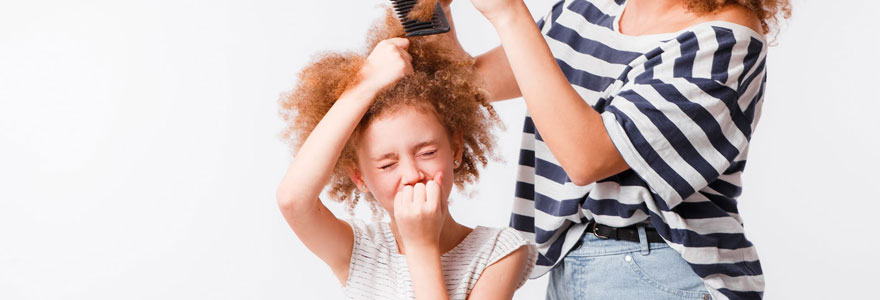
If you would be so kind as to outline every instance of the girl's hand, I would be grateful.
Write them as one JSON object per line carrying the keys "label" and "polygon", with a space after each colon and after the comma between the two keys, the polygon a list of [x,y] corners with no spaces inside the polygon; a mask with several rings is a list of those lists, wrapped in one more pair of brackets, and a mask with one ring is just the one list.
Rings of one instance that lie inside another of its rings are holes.
{"label": "girl's hand", "polygon": [[418,248],[439,249],[439,239],[445,216],[445,212],[440,188],[441,184],[441,176],[439,172],[434,178],[425,184],[405,185],[398,191],[394,201],[394,218],[406,250]]}
{"label": "girl's hand", "polygon": [[378,91],[412,73],[413,69],[411,62],[412,58],[407,51],[409,44],[409,40],[404,38],[391,38],[378,43],[367,58],[358,75],[360,79],[360,84],[364,85],[373,91]]}

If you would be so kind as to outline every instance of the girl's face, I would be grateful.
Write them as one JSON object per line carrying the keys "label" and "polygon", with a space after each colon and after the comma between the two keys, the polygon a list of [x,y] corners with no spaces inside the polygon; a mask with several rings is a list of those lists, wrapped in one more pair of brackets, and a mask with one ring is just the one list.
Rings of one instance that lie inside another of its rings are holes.
{"label": "girl's face", "polygon": [[454,161],[462,159],[461,142],[457,141],[453,144],[447,132],[433,113],[407,106],[385,114],[374,120],[363,131],[356,153],[358,158],[358,170],[353,170],[350,174],[353,181],[360,187],[366,187],[383,208],[393,216],[393,201],[399,187],[432,180],[438,173],[442,174],[441,190],[443,202],[447,200],[453,184]]}

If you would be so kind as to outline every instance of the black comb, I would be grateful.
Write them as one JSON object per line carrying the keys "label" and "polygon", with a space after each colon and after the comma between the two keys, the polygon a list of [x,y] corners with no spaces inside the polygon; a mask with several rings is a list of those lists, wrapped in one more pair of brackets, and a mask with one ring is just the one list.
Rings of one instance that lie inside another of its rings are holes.
{"label": "black comb", "polygon": [[439,2],[436,3],[435,8],[430,21],[421,21],[413,19],[409,19],[408,16],[413,7],[417,4],[418,0],[391,0],[393,7],[398,18],[401,22],[406,36],[410,37],[446,33],[451,29],[447,18]]}

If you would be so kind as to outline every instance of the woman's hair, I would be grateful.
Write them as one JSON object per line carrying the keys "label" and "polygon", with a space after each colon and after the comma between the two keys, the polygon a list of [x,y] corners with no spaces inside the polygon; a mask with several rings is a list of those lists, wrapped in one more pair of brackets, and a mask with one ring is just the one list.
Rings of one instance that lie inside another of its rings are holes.
{"label": "woman's hair", "polygon": [[751,11],[760,19],[764,35],[771,34],[771,27],[775,27],[778,23],[778,17],[787,18],[791,17],[791,7],[790,0],[686,0],[687,8],[691,11],[697,14],[701,14],[712,13],[720,9],[726,5],[735,3],[743,6]]}
{"label": "woman's hair", "polygon": [[[413,73],[386,88],[379,93],[345,145],[331,175],[329,194],[333,198],[343,202],[349,201],[352,208],[357,204],[357,187],[348,177],[347,171],[357,167],[356,149],[361,132],[377,117],[403,107],[410,107],[436,115],[452,141],[452,137],[462,137],[462,158],[454,173],[453,182],[459,188],[464,188],[464,183],[471,183],[479,177],[478,167],[484,167],[493,156],[494,140],[490,132],[500,122],[489,101],[488,93],[480,88],[472,57],[461,51],[453,51],[447,44],[449,37],[436,36],[410,37],[409,53],[412,57]],[[359,70],[364,63],[367,55],[380,41],[390,38],[403,36],[403,30],[397,18],[388,10],[384,21],[370,29],[365,53],[322,53],[301,71],[296,87],[280,99],[280,113],[287,125],[282,137],[291,142],[292,149],[299,149],[307,137],[345,90],[356,83]]]}

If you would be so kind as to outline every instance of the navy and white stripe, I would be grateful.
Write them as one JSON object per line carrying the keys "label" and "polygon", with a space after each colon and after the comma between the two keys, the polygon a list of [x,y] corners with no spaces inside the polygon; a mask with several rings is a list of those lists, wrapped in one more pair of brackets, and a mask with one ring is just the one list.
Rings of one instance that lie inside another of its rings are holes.
{"label": "navy and white stripe", "polygon": [[621,227],[649,221],[673,248],[677,250],[703,280],[714,299],[754,299],[763,296],[764,279],[755,248],[745,237],[736,201],[741,192],[741,176],[745,165],[750,138],[760,115],[765,81],[766,43],[763,36],[746,27],[727,22],[707,22],[674,33],[633,37],[618,33],[617,21],[624,4],[623,0],[565,0],[558,3],[538,24],[558,64],[576,91],[602,115],[609,136],[631,169],[584,187],[574,185],[544,143],[528,115],[525,120],[511,226],[536,241],[540,253],[532,278],[541,276],[564,257],[584,232],[587,221],[593,219],[602,224]]}

